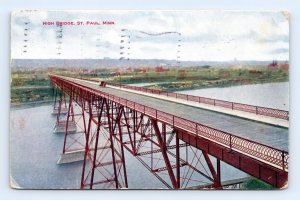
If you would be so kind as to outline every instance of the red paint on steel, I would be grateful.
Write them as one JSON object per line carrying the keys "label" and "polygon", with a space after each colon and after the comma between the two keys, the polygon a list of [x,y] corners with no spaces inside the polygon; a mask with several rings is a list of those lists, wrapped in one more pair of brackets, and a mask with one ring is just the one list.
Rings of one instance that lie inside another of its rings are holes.
{"label": "red paint on steel", "polygon": [[[167,139],[159,131],[157,123],[161,123],[162,126],[168,126],[176,131],[180,140],[189,144],[219,159],[277,187],[282,187],[287,183],[288,157],[288,152],[278,149],[225,132],[166,113],[119,97],[102,92],[57,76],[49,75],[53,82],[58,87],[64,89],[64,92],[70,95],[72,92],[77,95],[84,95],[84,100],[90,103],[92,98],[98,99],[98,102],[104,101],[108,102],[106,106],[112,109],[122,109],[121,113],[122,117],[116,118],[114,114],[106,116],[107,119],[111,119],[110,126],[114,123],[128,128],[129,141],[124,142],[119,138],[122,131],[117,135],[114,131],[109,131],[111,136],[116,140],[125,148],[130,152],[152,173],[163,183],[169,188],[168,183],[163,180],[158,174],[162,168],[153,169],[153,163],[150,168],[141,158],[142,154],[139,154],[140,144],[136,145],[139,140],[147,141],[157,148],[151,147],[151,154],[164,152],[163,159],[170,176],[173,188],[178,188],[179,182],[178,167],[187,166],[198,172],[196,168],[190,165],[187,160],[183,160],[171,152],[165,147]],[[152,120],[144,124],[137,120],[143,120],[143,115]],[[171,165],[169,157],[174,156],[176,165]],[[219,180],[219,168],[217,173],[212,180]],[[173,168],[177,168],[177,175],[172,176]],[[97,110],[103,112],[105,109],[98,106]],[[98,124],[106,123],[98,118]],[[150,134],[145,134],[141,129],[147,130]],[[157,143],[151,138],[155,135]],[[182,180],[190,180],[190,178],[182,178]],[[154,133],[150,133],[152,129],[155,129]],[[97,148],[94,148],[94,152],[97,152]],[[134,139],[130,138],[133,133]],[[96,184],[91,181],[90,185]],[[114,165],[119,162],[115,161]],[[183,145],[187,148],[189,146]]]}
{"label": "red paint on steel", "polygon": [[[180,131],[179,134],[179,138],[184,141],[191,143],[196,143],[196,147],[204,151],[220,160],[229,164],[230,165],[247,173],[276,187],[281,188],[286,186],[288,178],[288,172],[270,165],[266,164],[263,162],[243,154],[237,151],[231,150],[227,148],[216,143],[214,143],[208,140],[189,133],[186,131]],[[190,142],[194,140],[196,142]]]}

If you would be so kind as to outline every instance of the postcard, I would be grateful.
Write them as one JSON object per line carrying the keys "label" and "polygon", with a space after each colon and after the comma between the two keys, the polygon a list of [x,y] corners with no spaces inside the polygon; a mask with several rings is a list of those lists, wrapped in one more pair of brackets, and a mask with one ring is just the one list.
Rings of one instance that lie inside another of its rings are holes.
{"label": "postcard", "polygon": [[140,189],[231,190],[275,190],[288,188],[289,153],[289,13],[285,11],[242,11],[208,10],[70,10],[63,11],[49,10],[20,10],[11,12],[11,98],[10,121],[10,187],[17,189]]}

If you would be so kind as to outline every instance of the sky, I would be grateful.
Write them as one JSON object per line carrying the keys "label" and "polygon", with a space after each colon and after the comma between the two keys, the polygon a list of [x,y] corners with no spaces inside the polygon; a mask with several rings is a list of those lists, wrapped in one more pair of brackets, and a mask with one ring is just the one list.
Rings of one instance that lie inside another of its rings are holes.
{"label": "sky", "polygon": [[[98,59],[109,58],[118,59],[122,58],[127,59],[165,59],[183,61],[217,61],[250,60],[264,61],[269,60],[289,60],[289,14],[285,12],[261,12],[239,11],[221,11],[217,10],[203,11],[199,10],[179,11],[164,10],[152,11],[109,10],[89,11],[53,11],[23,10],[11,12],[11,59],[85,59],[89,58]],[[55,22],[73,22],[74,25],[57,26]],[[54,25],[44,25],[43,22],[54,22]],[[101,25],[91,24],[87,22],[97,22]],[[114,24],[103,24],[104,20]]]}

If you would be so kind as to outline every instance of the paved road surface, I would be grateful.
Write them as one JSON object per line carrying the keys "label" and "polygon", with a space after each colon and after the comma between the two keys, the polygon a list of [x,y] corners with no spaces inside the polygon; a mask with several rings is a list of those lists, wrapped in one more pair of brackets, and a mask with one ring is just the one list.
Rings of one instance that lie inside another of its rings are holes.
{"label": "paved road surface", "polygon": [[99,86],[93,82],[89,83],[86,81],[79,80],[69,79],[70,80],[95,89],[114,95],[151,107],[189,120],[213,127],[220,130],[227,132],[264,144],[283,150],[288,151],[288,129],[286,128],[278,127],[262,123],[228,115],[207,110],[190,106],[155,98],[141,95],[106,87],[104,88]]}

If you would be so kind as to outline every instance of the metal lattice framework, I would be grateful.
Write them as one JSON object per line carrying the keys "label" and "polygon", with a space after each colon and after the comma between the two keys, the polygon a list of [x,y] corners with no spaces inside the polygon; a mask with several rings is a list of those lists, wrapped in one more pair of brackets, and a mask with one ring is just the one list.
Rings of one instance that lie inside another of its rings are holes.
{"label": "metal lattice framework", "polygon": [[[136,158],[168,188],[187,188],[197,185],[206,184],[208,188],[221,188],[220,160],[225,162],[251,175],[271,184],[276,187],[283,187],[287,184],[288,168],[288,152],[277,149],[197,123],[118,97],[79,84],[58,76],[50,75],[54,86],[69,96],[68,111],[66,118],[66,126],[63,154],[81,149],[84,153],[84,158],[81,183],[81,188],[119,188],[128,187],[124,149]],[[69,123],[75,123],[77,127],[76,135],[68,132]]]}

